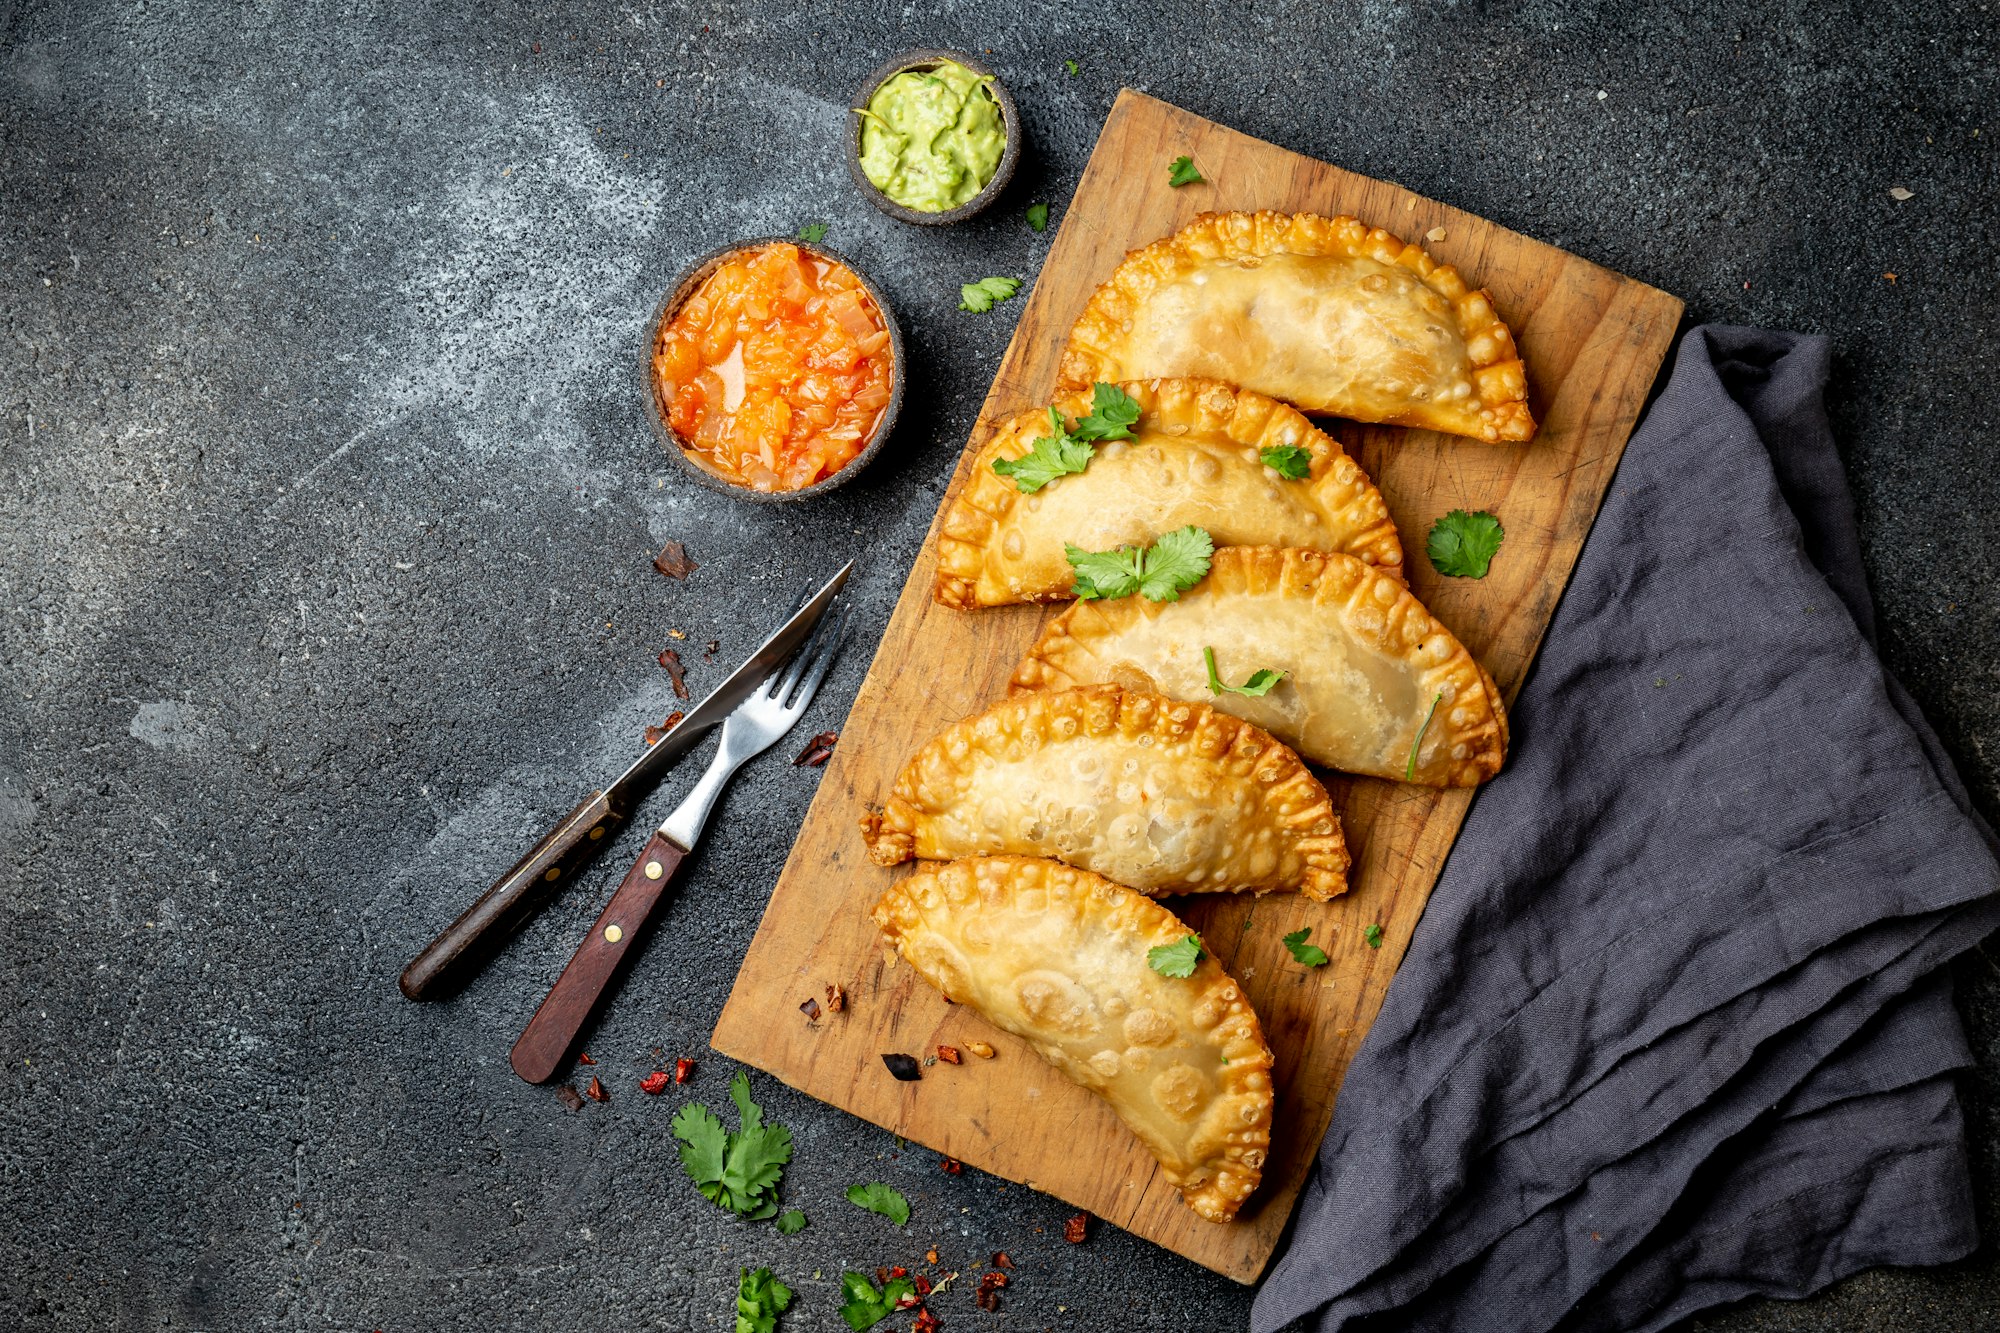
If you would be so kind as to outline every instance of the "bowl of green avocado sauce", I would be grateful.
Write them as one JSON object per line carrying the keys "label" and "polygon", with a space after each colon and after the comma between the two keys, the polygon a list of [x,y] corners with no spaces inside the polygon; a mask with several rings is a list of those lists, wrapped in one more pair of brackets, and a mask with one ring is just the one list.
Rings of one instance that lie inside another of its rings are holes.
{"label": "bowl of green avocado sauce", "polygon": [[952,224],[982,211],[1007,185],[1019,156],[1020,134],[1015,104],[992,70],[966,52],[922,49],[903,52],[877,69],[863,85],[854,110],[849,157],[849,171],[875,204],[893,217],[922,225]]}

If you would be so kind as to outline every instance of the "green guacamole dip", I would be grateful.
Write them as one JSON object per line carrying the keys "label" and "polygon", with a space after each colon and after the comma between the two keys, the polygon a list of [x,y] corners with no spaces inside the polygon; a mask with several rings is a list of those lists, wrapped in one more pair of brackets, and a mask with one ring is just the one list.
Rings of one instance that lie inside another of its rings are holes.
{"label": "green guacamole dip", "polygon": [[993,179],[1005,147],[1005,129],[1000,106],[985,86],[986,77],[948,60],[933,69],[904,71],[888,79],[875,91],[863,115],[860,164],[866,177],[893,202],[919,212],[943,212],[969,202]]}

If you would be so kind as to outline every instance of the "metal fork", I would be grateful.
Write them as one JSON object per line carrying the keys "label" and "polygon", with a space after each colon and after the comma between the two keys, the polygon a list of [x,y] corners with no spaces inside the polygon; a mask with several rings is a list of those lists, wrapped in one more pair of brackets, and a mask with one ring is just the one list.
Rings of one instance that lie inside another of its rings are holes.
{"label": "metal fork", "polygon": [[556,1075],[678,870],[695,845],[724,787],[744,762],[769,747],[792,728],[810,704],[844,642],[846,611],[843,606],[823,620],[784,671],[778,672],[731,713],[722,725],[717,753],[702,778],[648,840],[640,856],[513,1047],[509,1060],[518,1075],[532,1083],[547,1082]]}

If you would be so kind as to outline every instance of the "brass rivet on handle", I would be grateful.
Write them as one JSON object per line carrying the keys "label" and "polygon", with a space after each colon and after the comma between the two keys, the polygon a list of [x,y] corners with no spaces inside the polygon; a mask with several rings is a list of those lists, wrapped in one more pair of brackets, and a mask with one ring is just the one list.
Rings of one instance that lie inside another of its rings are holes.
{"label": "brass rivet on handle", "polygon": [[544,874],[544,880],[553,881],[559,878],[561,872],[559,867],[551,866]]}
{"label": "brass rivet on handle", "polygon": [[664,872],[661,863],[655,860],[648,862],[645,868],[645,872],[648,878],[656,880],[660,879]]}
{"label": "brass rivet on handle", "polygon": [[606,927],[604,931],[604,937],[608,942],[615,943],[622,939],[622,928],[615,923]]}
{"label": "brass rivet on handle", "polygon": [[589,833],[589,837],[594,840],[599,839],[604,836],[605,830],[603,826],[599,825],[591,829]]}

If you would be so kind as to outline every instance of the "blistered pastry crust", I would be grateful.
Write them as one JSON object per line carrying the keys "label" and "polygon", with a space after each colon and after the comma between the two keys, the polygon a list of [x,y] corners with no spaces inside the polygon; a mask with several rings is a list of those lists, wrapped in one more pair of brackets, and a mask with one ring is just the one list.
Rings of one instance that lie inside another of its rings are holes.
{"label": "blistered pastry crust", "polygon": [[[1208,529],[1218,544],[1289,545],[1344,552],[1400,577],[1403,549],[1379,489],[1341,446],[1294,409],[1272,398],[1211,380],[1157,379],[1119,384],[1141,408],[1134,440],[1102,442],[1090,467],[1027,495],[992,468],[995,460],[1022,458],[1050,428],[1046,408],[1023,411],[1002,422],[974,460],[969,479],[948,510],[940,529],[936,601],[957,608],[1070,599],[1074,578],[1063,543],[1099,550],[1143,542],[1189,523]],[[1306,448],[1313,455],[1309,478],[1288,481],[1262,463],[1259,450],[1283,446]],[[1053,404],[1070,421],[1089,413],[1092,391],[1086,388]],[[1050,511],[1088,509],[1087,527],[1051,524]]]}
{"label": "blistered pastry crust", "polygon": [[1163,906],[1099,876],[1037,857],[999,856],[926,866],[887,889],[871,913],[887,939],[923,978],[955,1003],[969,1005],[998,1027],[1023,1039],[1066,1076],[1105,1100],[1150,1151],[1190,1208],[1208,1221],[1227,1222],[1257,1187],[1269,1149],[1273,1105],[1272,1054],[1248,998],[1213,958],[1205,955],[1190,978],[1167,978],[1148,967],[1147,950],[1182,942],[1191,931]]}
{"label": "blistered pastry crust", "polygon": [[[1290,637],[1294,675],[1277,689],[1299,691],[1307,710],[1301,726],[1265,725],[1310,760],[1348,771],[1434,786],[1474,786],[1490,778],[1501,768],[1509,735],[1497,685],[1469,651],[1404,586],[1352,557],[1292,549],[1223,547],[1214,553],[1209,576],[1172,603],[1153,603],[1139,596],[1077,603],[1051,623],[1018,666],[1009,688],[1016,695],[1112,682],[1165,689],[1166,664],[1136,659],[1130,645],[1144,640],[1138,630],[1163,617],[1243,618],[1237,623]],[[1419,731],[1413,718],[1391,743],[1366,756],[1336,753],[1315,734],[1313,717],[1324,717],[1335,701],[1317,697],[1310,663],[1325,656],[1337,635],[1392,660],[1407,679],[1419,710],[1443,695],[1429,726],[1422,728],[1414,776],[1406,779],[1409,747]],[[1259,702],[1224,697],[1219,707],[1255,709]],[[1287,663],[1262,661],[1257,664],[1284,668]]]}
{"label": "blistered pastry crust", "polygon": [[[1456,325],[1452,339],[1464,352],[1463,376],[1438,393],[1378,376],[1375,384],[1327,383],[1319,395],[1282,394],[1304,410],[1438,430],[1499,443],[1531,440],[1537,427],[1527,403],[1526,372],[1509,328],[1499,316],[1487,292],[1471,288],[1453,266],[1437,264],[1422,248],[1351,218],[1265,211],[1203,214],[1171,236],[1129,253],[1109,280],[1096,290],[1072,331],[1060,367],[1060,386],[1077,389],[1095,382],[1191,372],[1190,365],[1138,364],[1127,351],[1134,321],[1155,289],[1208,265],[1236,264],[1275,255],[1338,256],[1406,269],[1447,304]],[[1385,302],[1379,323],[1412,323],[1412,311],[1390,309],[1387,303],[1407,301],[1408,293],[1385,281],[1379,294],[1344,294],[1341,298]],[[1231,373],[1209,371],[1254,389],[1272,390],[1255,365],[1243,363]]]}
{"label": "blistered pastry crust", "polygon": [[1345,891],[1349,856],[1330,796],[1295,754],[1262,730],[1200,702],[1172,700],[1102,685],[1084,689],[1023,694],[951,726],[918,751],[902,770],[882,810],[859,821],[872,860],[887,867],[910,859],[945,860],[995,852],[1048,856],[1097,872],[1144,893],[1296,891],[1321,902]]}

